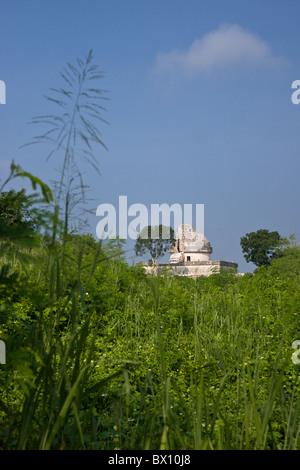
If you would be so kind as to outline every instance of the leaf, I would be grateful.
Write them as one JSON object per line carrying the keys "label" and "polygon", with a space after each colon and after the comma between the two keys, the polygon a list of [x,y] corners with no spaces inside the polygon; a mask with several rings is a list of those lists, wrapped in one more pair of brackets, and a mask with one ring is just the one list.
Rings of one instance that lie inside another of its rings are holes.
{"label": "leaf", "polygon": [[11,166],[11,172],[12,178],[21,177],[30,179],[33,189],[36,190],[38,185],[40,188],[44,197],[45,201],[48,203],[53,200],[53,195],[51,189],[39,178],[35,176],[30,173],[23,170],[20,165],[15,165],[13,160]]}

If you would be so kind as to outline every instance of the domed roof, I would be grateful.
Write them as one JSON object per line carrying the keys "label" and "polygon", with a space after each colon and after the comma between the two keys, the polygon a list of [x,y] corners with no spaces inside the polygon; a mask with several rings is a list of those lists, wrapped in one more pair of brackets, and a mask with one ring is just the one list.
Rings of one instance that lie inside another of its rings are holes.
{"label": "domed roof", "polygon": [[181,241],[180,245],[180,251],[191,252],[196,252],[200,253],[203,252],[212,251],[211,245],[209,241],[203,234],[196,232],[195,228],[188,224],[183,224],[178,227],[175,237],[176,239]]}

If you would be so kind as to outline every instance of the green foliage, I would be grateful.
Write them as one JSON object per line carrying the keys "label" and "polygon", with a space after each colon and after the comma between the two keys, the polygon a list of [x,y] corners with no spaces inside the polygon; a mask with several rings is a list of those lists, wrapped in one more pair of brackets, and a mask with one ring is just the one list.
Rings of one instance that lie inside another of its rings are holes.
{"label": "green foliage", "polygon": [[294,246],[291,246],[282,251],[281,256],[278,258],[273,259],[271,263],[272,269],[276,270],[281,273],[289,277],[300,276],[300,248],[299,244]]}
{"label": "green foliage", "polygon": [[35,229],[36,221],[30,211],[31,201],[26,195],[25,190],[18,191],[10,190],[10,191],[0,193],[0,233],[1,237],[0,242],[0,257],[7,256],[20,255],[16,247],[29,248],[34,246],[35,238]]}
{"label": "green foliage", "polygon": [[[91,235],[69,234],[66,240],[54,246],[41,238],[36,253],[39,262],[28,265],[26,274],[16,267],[18,277],[1,291],[0,305],[1,337],[7,345],[7,365],[0,365],[0,443],[4,449],[175,449],[300,449],[299,392],[299,366],[292,363],[292,342],[300,337],[299,275],[297,269],[281,270],[280,266],[293,259],[289,248],[267,268],[261,267],[252,275],[239,276],[225,272],[195,279],[177,277],[167,272],[163,276],[147,277],[141,267],[129,266],[122,255],[120,243],[97,244]],[[294,258],[297,266],[298,251]]]}
{"label": "green foliage", "polygon": [[129,266],[124,257],[121,240],[99,243],[89,234],[65,233],[54,242],[35,228],[36,212],[31,214],[28,196],[23,191],[3,193],[2,222],[20,232],[29,229],[35,244],[31,247],[22,245],[22,237],[6,236],[15,246],[15,252],[27,251],[31,254],[24,263],[15,257],[0,257],[0,337],[6,344],[7,363],[0,366],[0,446],[6,449],[300,449],[300,400],[299,367],[292,362],[292,342],[300,338],[299,249],[295,244],[281,250],[281,257],[273,259],[268,268],[260,267],[255,273],[242,276],[224,272],[194,279],[178,277],[166,271],[160,276],[147,276],[141,266]]}
{"label": "green foliage", "polygon": [[[21,167],[16,165],[12,161],[10,174],[6,181],[1,185],[0,200],[0,263],[0,282],[10,284],[17,277],[17,273],[12,271],[11,267],[13,263],[18,262],[25,266],[26,261],[33,260],[32,251],[38,242],[38,230],[46,227],[46,221],[50,215],[44,210],[38,209],[34,205],[44,202],[49,203],[52,199],[52,193],[49,187],[38,178],[31,174],[23,171]],[[32,186],[35,191],[39,185],[44,197],[41,198],[38,193],[27,195],[25,189],[18,191],[13,190],[3,191],[5,185],[16,177],[28,178],[32,182]]]}
{"label": "green foliage", "polygon": [[25,227],[34,228],[35,224],[35,220],[33,219],[31,214],[29,208],[31,204],[29,199],[26,195],[25,189],[21,189],[23,190],[17,192],[13,190],[6,192],[0,193],[0,220],[8,226],[16,225],[19,229]]}
{"label": "green foliage", "polygon": [[35,176],[30,173],[23,170],[20,165],[16,165],[13,160],[10,167],[10,173],[8,177],[2,185],[0,189],[0,192],[2,192],[5,186],[14,179],[18,177],[24,178],[28,178],[32,184],[32,188],[36,191],[38,186],[42,192],[43,197],[44,201],[48,203],[53,200],[53,196],[50,188],[41,180],[36,176]]}
{"label": "green foliage", "polygon": [[138,237],[136,241],[135,248],[135,252],[137,256],[141,256],[147,253],[151,256],[149,261],[153,264],[156,264],[157,260],[165,254],[169,249],[174,242],[174,231],[172,227],[166,227],[161,225],[152,227],[148,226],[143,228]]}
{"label": "green foliage", "polygon": [[265,229],[261,229],[256,232],[247,233],[244,237],[241,237],[241,245],[246,261],[254,263],[257,266],[269,265],[271,260],[277,255],[277,250],[282,244],[283,240],[277,231],[271,232]]}

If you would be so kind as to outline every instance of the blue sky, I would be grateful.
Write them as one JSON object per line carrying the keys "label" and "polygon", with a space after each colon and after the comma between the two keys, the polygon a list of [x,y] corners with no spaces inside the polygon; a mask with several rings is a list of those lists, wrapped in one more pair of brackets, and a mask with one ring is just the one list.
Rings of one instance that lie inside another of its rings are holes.
{"label": "blue sky", "polygon": [[[6,105],[0,105],[0,178],[6,177],[11,159],[48,183],[57,177],[58,157],[46,161],[47,151],[42,145],[22,148],[38,131],[27,123],[35,116],[53,111],[44,97],[49,88],[64,86],[59,73],[65,64],[94,51],[94,61],[106,75],[98,84],[107,91],[106,111],[102,116],[110,123],[99,126],[108,151],[99,147],[94,155],[98,158],[101,178],[89,168],[84,168],[86,183],[90,185],[91,209],[103,203],[118,205],[119,195],[127,195],[129,204],[140,203],[150,207],[153,203],[205,204],[205,234],[213,246],[213,258],[238,262],[240,272],[253,271],[253,266],[245,262],[240,245],[240,237],[261,228],[276,230],[283,236],[300,233],[299,212],[299,189],[300,107],[291,103],[292,82],[300,78],[299,32],[300,3],[288,0],[240,1],[206,0],[150,0],[22,1],[12,0],[1,4],[0,55],[0,79],[6,83]],[[92,214],[89,230],[94,236],[98,219]]]}

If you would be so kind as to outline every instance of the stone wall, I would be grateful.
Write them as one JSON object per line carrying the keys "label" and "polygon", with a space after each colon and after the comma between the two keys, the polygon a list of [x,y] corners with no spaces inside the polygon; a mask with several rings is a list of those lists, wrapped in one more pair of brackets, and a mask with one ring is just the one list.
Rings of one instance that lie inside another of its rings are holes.
{"label": "stone wall", "polygon": [[178,263],[176,264],[163,263],[158,265],[157,267],[153,267],[146,264],[144,264],[145,269],[149,274],[155,270],[158,274],[164,269],[162,268],[167,268],[176,275],[183,276],[192,277],[205,276],[209,276],[214,273],[219,272],[221,269],[227,271],[237,271],[237,263],[226,261],[218,260],[214,261],[210,260],[210,261]]}

